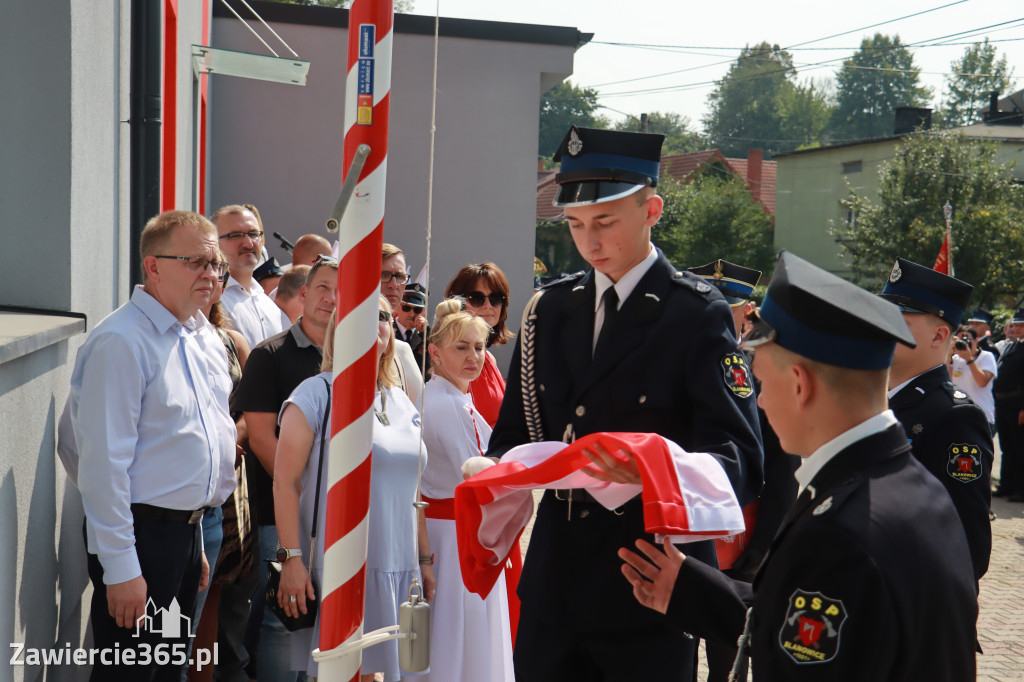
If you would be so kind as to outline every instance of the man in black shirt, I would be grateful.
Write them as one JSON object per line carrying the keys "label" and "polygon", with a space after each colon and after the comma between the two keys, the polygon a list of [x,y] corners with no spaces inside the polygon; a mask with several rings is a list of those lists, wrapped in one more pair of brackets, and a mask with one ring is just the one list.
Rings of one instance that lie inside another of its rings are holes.
{"label": "man in black shirt", "polygon": [[[993,382],[993,395],[995,399],[996,423],[1002,455],[999,484],[993,494],[998,497],[1006,497],[1013,502],[1024,502],[1024,442],[1021,425],[1024,421],[1024,344],[1017,333],[1004,347],[998,363],[998,373]],[[1008,327],[1024,328],[1024,309],[1017,309]]]}

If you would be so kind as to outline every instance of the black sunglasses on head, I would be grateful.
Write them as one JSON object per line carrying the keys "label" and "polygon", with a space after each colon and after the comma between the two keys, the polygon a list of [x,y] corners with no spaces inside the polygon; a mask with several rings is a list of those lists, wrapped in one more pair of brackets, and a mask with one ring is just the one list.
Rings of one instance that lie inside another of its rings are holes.
{"label": "black sunglasses on head", "polygon": [[465,300],[474,307],[482,307],[485,303],[485,301],[490,303],[495,308],[501,307],[506,303],[506,298],[503,294],[495,292],[485,296],[481,291],[475,291],[468,294],[464,295]]}

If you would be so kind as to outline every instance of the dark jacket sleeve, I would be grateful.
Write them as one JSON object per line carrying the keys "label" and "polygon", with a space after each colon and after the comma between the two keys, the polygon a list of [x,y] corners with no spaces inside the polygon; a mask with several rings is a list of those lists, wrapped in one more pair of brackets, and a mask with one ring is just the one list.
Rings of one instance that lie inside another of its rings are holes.
{"label": "dark jacket sleeve", "polygon": [[738,637],[743,632],[747,608],[753,603],[753,592],[749,583],[732,579],[720,571],[692,557],[688,557],[681,566],[666,615],[672,623],[694,636],[717,641],[735,646]]}

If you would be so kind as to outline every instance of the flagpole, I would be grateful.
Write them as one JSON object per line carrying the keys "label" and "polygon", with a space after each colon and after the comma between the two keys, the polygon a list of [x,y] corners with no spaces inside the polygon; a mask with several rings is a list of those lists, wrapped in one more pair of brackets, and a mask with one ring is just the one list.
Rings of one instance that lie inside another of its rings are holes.
{"label": "flagpole", "polygon": [[948,199],[943,208],[946,227],[946,232],[945,237],[947,245],[948,273],[952,278],[955,274],[952,254],[953,252],[953,246],[951,228],[951,220],[953,208]]}

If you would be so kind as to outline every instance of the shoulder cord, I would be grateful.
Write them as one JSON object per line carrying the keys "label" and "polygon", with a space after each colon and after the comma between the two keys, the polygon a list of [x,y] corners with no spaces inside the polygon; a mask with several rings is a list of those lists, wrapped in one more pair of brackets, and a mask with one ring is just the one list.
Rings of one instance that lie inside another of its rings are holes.
{"label": "shoulder cord", "polygon": [[539,290],[531,299],[524,310],[521,328],[521,360],[520,381],[525,419],[531,442],[538,442],[543,440],[543,432],[537,392],[535,370],[535,358],[536,308],[544,290]]}
{"label": "shoulder cord", "polygon": [[312,566],[316,540],[319,509],[319,502],[321,490],[321,483],[324,454],[328,420],[331,409],[331,386],[329,381],[325,377],[323,380],[326,386],[327,392],[327,398],[326,407],[321,427],[319,456],[313,513],[310,550],[308,560],[308,572],[312,576]]}

